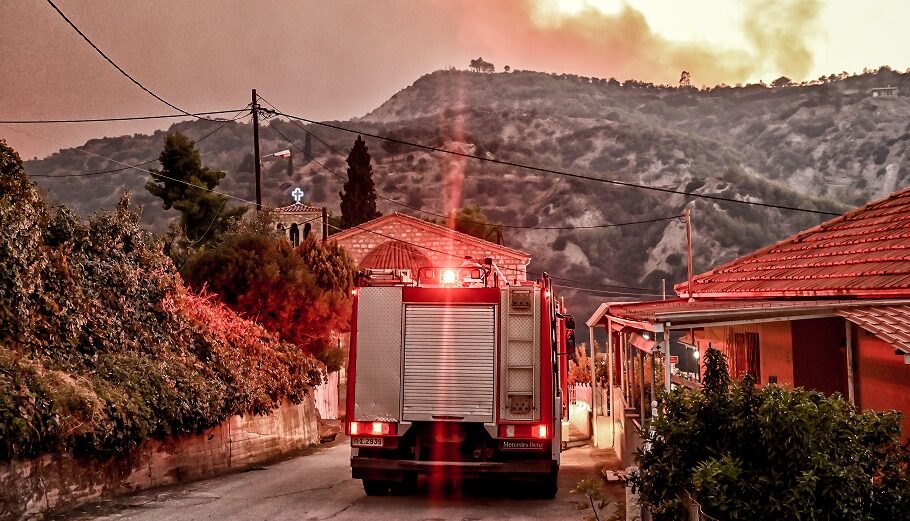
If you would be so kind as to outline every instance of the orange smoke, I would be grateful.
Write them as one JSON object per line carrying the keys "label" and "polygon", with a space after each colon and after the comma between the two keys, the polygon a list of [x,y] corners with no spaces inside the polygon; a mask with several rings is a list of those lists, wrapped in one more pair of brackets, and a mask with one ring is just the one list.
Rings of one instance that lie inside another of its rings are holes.
{"label": "orange smoke", "polygon": [[721,49],[704,43],[671,41],[653,31],[642,13],[624,2],[616,13],[607,13],[585,4],[575,11],[558,11],[555,0],[505,0],[471,5],[462,34],[467,43],[493,52],[503,66],[510,61],[513,68],[523,68],[521,62],[533,63],[549,72],[581,72],[595,76],[638,79],[657,83],[676,84],[682,70],[691,71],[695,83],[709,85],[747,81],[765,72],[803,80],[809,72],[813,60],[807,40],[816,33],[821,6],[819,0],[748,0],[741,29],[750,47],[743,49]]}

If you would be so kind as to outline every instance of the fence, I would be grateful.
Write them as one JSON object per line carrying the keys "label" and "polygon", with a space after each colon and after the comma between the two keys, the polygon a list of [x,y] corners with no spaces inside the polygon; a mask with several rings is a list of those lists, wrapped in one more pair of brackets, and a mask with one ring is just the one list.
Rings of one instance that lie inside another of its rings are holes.
{"label": "fence", "polygon": [[314,387],[314,396],[316,407],[322,419],[338,419],[339,401],[338,386],[339,388],[339,372],[333,372],[328,374],[324,383],[318,386]]}
{"label": "fence", "polygon": [[583,403],[587,405],[590,410],[593,402],[592,397],[592,388],[590,384],[578,383],[568,387],[569,393],[569,401],[572,403]]}

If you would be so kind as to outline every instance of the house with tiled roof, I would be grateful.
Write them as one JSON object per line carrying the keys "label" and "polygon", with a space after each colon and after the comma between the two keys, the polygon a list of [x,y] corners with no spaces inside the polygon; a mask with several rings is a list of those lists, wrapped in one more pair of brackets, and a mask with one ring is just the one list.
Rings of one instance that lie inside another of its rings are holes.
{"label": "house with tiled roof", "polygon": [[[698,360],[710,346],[724,352],[733,376],[751,375],[759,382],[803,387],[829,393],[837,392],[862,409],[903,411],[904,438],[910,436],[910,189],[905,189],[718,267],[675,286],[678,298],[660,301],[602,304],[588,321],[590,327],[603,327],[608,331],[614,411],[627,411],[616,425],[647,424],[654,390],[679,385],[698,386]],[[628,450],[636,444],[628,429],[621,429],[615,443]]]}
{"label": "house with tiled roof", "polygon": [[510,280],[525,281],[527,274],[527,266],[532,258],[528,253],[455,231],[450,228],[401,213],[391,213],[329,236],[329,241],[335,241],[350,253],[359,269],[377,268],[412,269],[412,275],[416,276],[415,270],[425,266],[442,267],[459,267],[467,256],[480,261],[489,256]]}

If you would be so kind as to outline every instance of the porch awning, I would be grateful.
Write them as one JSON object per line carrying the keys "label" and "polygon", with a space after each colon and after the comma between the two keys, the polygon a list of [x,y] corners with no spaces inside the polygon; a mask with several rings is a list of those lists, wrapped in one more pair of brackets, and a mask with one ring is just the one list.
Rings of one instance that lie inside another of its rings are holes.
{"label": "porch awning", "polygon": [[629,337],[630,343],[647,354],[651,354],[653,350],[657,344],[654,340],[650,340],[645,338],[641,335],[637,333],[631,333]]}
{"label": "porch awning", "polygon": [[876,306],[862,307],[838,310],[836,314],[863,328],[907,354],[910,354],[910,305],[894,305],[892,306]]}

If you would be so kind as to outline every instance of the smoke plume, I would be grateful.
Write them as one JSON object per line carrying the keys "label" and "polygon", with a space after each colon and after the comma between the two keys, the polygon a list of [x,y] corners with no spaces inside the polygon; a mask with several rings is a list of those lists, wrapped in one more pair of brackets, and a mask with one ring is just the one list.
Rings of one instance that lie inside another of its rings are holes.
{"label": "smoke plume", "polygon": [[748,43],[748,48],[726,49],[700,42],[675,42],[654,32],[641,12],[624,2],[616,13],[607,13],[587,4],[574,13],[559,12],[554,0],[512,0],[475,5],[471,18],[477,22],[469,25],[464,36],[501,56],[514,60],[513,68],[521,68],[521,58],[540,64],[544,63],[549,71],[588,71],[593,75],[622,79],[633,78],[659,83],[676,84],[682,70],[690,71],[696,84],[736,83],[754,79],[763,74],[770,76],[786,75],[794,79],[804,79],[810,71],[812,58],[808,43],[810,38],[818,33],[818,21],[821,8],[819,0],[748,0],[740,29]]}

